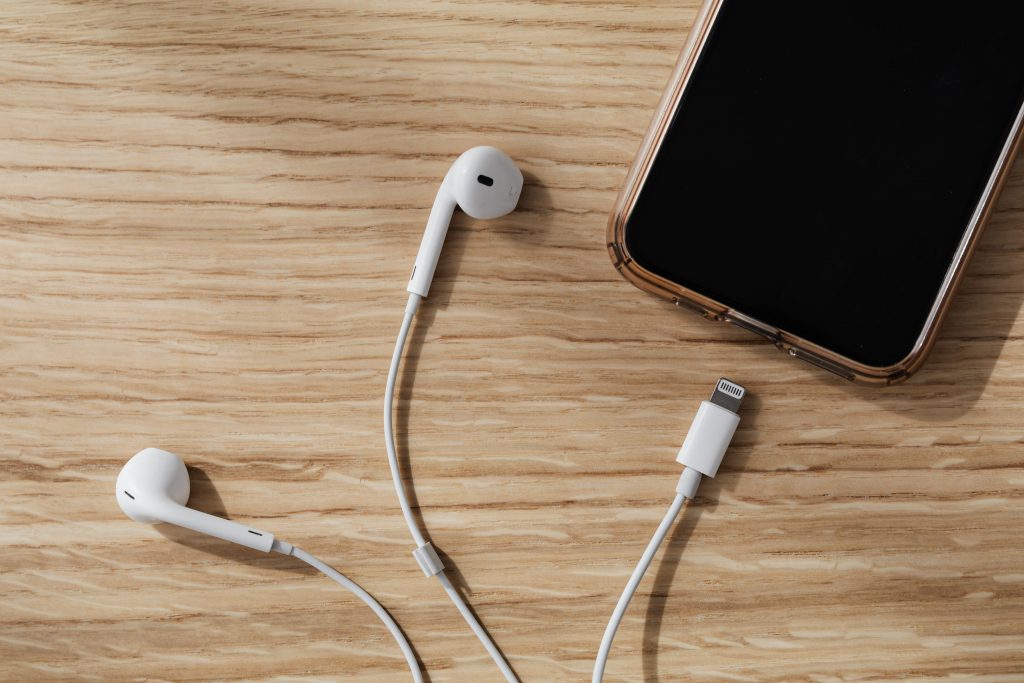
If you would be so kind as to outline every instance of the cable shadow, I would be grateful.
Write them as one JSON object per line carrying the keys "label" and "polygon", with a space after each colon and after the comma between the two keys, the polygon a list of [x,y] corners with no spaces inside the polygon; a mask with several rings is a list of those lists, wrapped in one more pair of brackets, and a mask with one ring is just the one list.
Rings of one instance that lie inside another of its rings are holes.
{"label": "cable shadow", "polygon": [[[466,596],[473,595],[462,573],[448,554],[439,549],[435,548],[445,567],[445,575],[451,580],[453,587],[461,596],[466,607],[476,620],[488,638],[497,646],[497,641]],[[499,646],[499,650],[513,672],[519,678],[515,668],[511,661],[505,655]]]}
{"label": "cable shadow", "polygon": [[653,586],[646,610],[642,644],[642,658],[643,680],[647,683],[656,683],[659,679],[658,656],[660,634],[668,598],[683,552],[699,521],[705,507],[699,496],[697,501],[690,501],[683,512],[683,518],[677,525],[671,534],[653,581]]}
{"label": "cable shadow", "polygon": [[[428,333],[434,322],[438,310],[446,309],[451,299],[454,281],[458,273],[472,231],[463,227],[468,218],[460,214],[455,217],[446,237],[443,256],[438,264],[428,297],[421,305],[416,315],[400,368],[396,398],[393,412],[396,453],[403,484],[415,522],[429,541],[431,537],[423,515],[414,484],[415,479],[410,452],[409,428],[412,399],[419,363]],[[468,591],[464,577],[452,566],[453,584]],[[442,550],[435,548],[441,556]]]}
{"label": "cable shadow", "polygon": [[[394,429],[399,470],[414,520],[426,539],[430,541],[445,567],[445,573],[469,610],[474,616],[492,642],[496,642],[467,597],[472,595],[472,590],[465,576],[451,557],[433,541],[432,536],[424,518],[414,484],[415,479],[410,452],[409,424],[413,391],[422,350],[428,333],[435,319],[438,310],[447,308],[451,297],[451,286],[435,288],[432,284],[429,301],[422,304],[417,314],[403,360],[394,410]],[[435,274],[435,283],[441,278],[450,282],[458,270],[470,234],[469,230],[450,231],[445,244],[445,258],[441,261]]]}
{"label": "cable shadow", "polygon": [[[458,211],[454,216],[446,237],[442,257],[438,263],[428,297],[420,306],[407,344],[399,377],[394,410],[394,429],[399,469],[414,519],[426,538],[430,540],[431,536],[424,519],[414,484],[415,479],[410,452],[409,427],[413,392],[419,363],[428,333],[434,323],[438,310],[448,309],[469,242],[477,231],[468,227],[473,219]],[[518,208],[508,219],[512,226],[505,231],[518,237],[524,234],[529,238],[539,238],[547,229],[547,221],[532,218],[526,224],[524,215],[535,209],[549,207],[550,197],[546,187],[530,172],[524,170],[524,185]],[[455,563],[435,545],[435,549],[444,561],[453,585],[461,592],[471,595],[472,589]]]}
{"label": "cable shadow", "polygon": [[[164,537],[183,546],[233,562],[256,564],[263,568],[310,576],[321,574],[318,570],[295,558],[275,553],[262,553],[243,546],[170,524],[158,524],[154,527]],[[191,489],[188,506],[201,512],[226,519],[230,519],[221,497],[209,476],[200,468],[187,465]],[[398,628],[409,643],[425,682],[430,683],[430,678],[423,659],[403,627],[398,623]],[[361,601],[351,596],[359,607],[365,608]],[[332,581],[332,587],[338,588]]]}
{"label": "cable shadow", "polygon": [[[409,427],[413,392],[422,351],[429,331],[434,323],[438,311],[448,308],[469,241],[475,231],[465,227],[469,220],[464,214],[459,213],[454,216],[445,240],[443,256],[437,266],[428,299],[422,303],[417,313],[405,352],[398,382],[396,402],[393,413],[396,452],[400,474],[415,522],[437,552],[445,567],[445,573],[469,610],[492,642],[496,641],[467,598],[472,595],[472,589],[459,567],[445,551],[434,544],[424,518],[414,484],[415,478],[410,451]],[[541,204],[541,209],[549,206],[550,198],[547,190],[532,173],[524,172],[524,186],[518,210],[513,214],[512,227],[503,231],[517,237],[524,234],[538,239],[545,232],[549,221],[533,219],[528,222],[523,214],[528,212],[531,205]],[[506,657],[506,662],[515,670],[511,662]]]}
{"label": "cable shadow", "polygon": [[644,683],[656,683],[659,679],[658,653],[660,636],[669,595],[684,551],[705,510],[713,512],[717,507],[722,492],[734,489],[753,452],[753,441],[748,442],[744,433],[756,434],[756,422],[762,400],[755,394],[748,393],[741,411],[741,430],[738,434],[737,442],[732,445],[715,479],[704,478],[695,499],[688,502],[670,535],[659,563],[646,609],[641,654]]}
{"label": "cable shadow", "polygon": [[[396,450],[403,483],[415,521],[427,540],[432,539],[423,515],[414,484],[415,477],[410,454],[409,425],[413,392],[422,351],[438,311],[448,308],[452,293],[452,283],[457,275],[472,231],[457,226],[454,221],[446,239],[444,256],[438,265],[428,299],[422,303],[416,317],[401,367],[396,403],[394,410]],[[445,564],[446,572],[456,589],[465,594],[472,595],[472,590],[461,571],[446,553],[434,543],[435,549]],[[458,223],[469,219],[461,218]]]}

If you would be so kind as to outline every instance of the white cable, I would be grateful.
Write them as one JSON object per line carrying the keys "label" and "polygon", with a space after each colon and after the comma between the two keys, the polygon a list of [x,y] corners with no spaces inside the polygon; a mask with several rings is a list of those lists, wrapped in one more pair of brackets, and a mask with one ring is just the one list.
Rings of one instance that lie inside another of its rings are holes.
{"label": "white cable", "polygon": [[410,294],[392,358],[387,380],[384,403],[384,422],[385,438],[389,465],[397,497],[406,523],[417,547],[424,546],[426,542],[414,519],[401,476],[396,450],[393,429],[393,406],[395,385],[402,355],[411,326],[412,321],[422,298],[416,294]]}
{"label": "white cable", "polygon": [[615,608],[604,633],[594,665],[592,683],[601,683],[612,643],[623,616],[638,586],[655,555],[686,500],[693,499],[703,477],[714,477],[732,440],[740,420],[738,412],[746,392],[745,387],[721,377],[709,401],[702,402],[676,458],[684,467],[676,487],[676,495],[633,572]]}
{"label": "white cable", "polygon": [[638,586],[669,529],[678,515],[686,499],[683,493],[677,494],[636,566],[614,610],[605,630],[595,662],[592,683],[601,683],[605,667],[615,635],[625,612]]}
{"label": "white cable", "polygon": [[452,585],[450,581],[442,571],[437,576],[449,597],[461,614],[466,622],[483,645],[502,674],[509,683],[519,683],[518,679],[500,651],[483,628],[460,594]]}
{"label": "white cable", "polygon": [[384,421],[385,437],[389,464],[397,496],[407,525],[417,547],[416,558],[427,575],[436,576],[449,597],[479,640],[485,648],[508,683],[520,683],[518,679],[498,648],[445,574],[443,564],[430,544],[426,541],[413,516],[399,468],[393,429],[393,407],[395,387],[400,363],[412,322],[422,297],[415,293],[410,293],[389,370],[385,392]]}
{"label": "white cable", "polygon": [[351,592],[373,610],[392,635],[402,652],[410,669],[414,683],[422,683],[423,679],[416,657],[407,639],[387,610],[381,605],[366,591],[353,581],[312,555],[287,543],[276,540],[272,549],[283,554],[292,556],[310,565]]}

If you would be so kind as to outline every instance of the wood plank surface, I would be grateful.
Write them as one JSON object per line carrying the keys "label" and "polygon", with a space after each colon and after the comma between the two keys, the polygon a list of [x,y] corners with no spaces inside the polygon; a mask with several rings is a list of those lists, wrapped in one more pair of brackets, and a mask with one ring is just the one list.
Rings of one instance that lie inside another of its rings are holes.
{"label": "wood plank surface", "polygon": [[1015,169],[930,361],[910,383],[887,389],[854,386],[787,357],[748,333],[683,312],[628,285],[611,267],[604,244],[606,218],[698,8],[698,2],[235,0],[227,2],[9,0],[0,4],[0,672],[2,680],[408,680],[394,641],[360,602],[290,558],[265,555],[182,531],[133,523],[116,506],[113,480],[128,457],[147,445],[175,451],[191,466],[194,507],[265,528],[326,560],[373,592],[406,630],[432,682],[498,680],[490,661],[438,587],[418,570],[389,479],[380,420],[384,380],[405,301],[405,282],[439,181],[458,152],[477,144],[497,144],[520,162],[527,179],[519,211],[501,220],[477,222],[457,214],[403,371],[397,428],[425,529],[450,560],[465,594],[524,681],[587,681],[602,630],[624,583],[673,494],[676,452],[695,409],[721,374],[744,383],[751,393],[732,453],[679,521],[629,609],[609,663],[608,681],[1024,681],[1024,167]]}

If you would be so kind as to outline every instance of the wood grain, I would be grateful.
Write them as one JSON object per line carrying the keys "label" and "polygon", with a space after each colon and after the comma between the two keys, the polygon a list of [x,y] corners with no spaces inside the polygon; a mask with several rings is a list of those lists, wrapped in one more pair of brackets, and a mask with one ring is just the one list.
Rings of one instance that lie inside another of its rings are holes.
{"label": "wood grain", "polygon": [[192,466],[193,506],[266,528],[337,566],[377,596],[407,631],[433,681],[496,680],[492,665],[437,586],[420,575],[391,489],[380,430],[383,382],[405,300],[404,285],[437,184],[455,155],[474,144],[496,144],[520,161],[528,180],[519,212],[484,224],[457,215],[403,373],[398,429],[425,527],[453,564],[473,606],[525,681],[585,680],[611,607],[673,491],[676,451],[695,407],[721,373],[745,383],[752,392],[732,454],[677,525],[627,615],[610,663],[608,681],[1024,681],[1024,423],[1024,171],[1016,168],[929,364],[907,385],[884,390],[854,386],[791,360],[741,330],[705,321],[636,290],[616,275],[604,249],[605,220],[697,9],[697,2],[244,1],[220,2],[0,2],[0,676],[5,680],[408,680],[402,658],[386,631],[351,596],[290,560],[126,519],[115,504],[112,482],[129,455],[150,444],[179,453]]}

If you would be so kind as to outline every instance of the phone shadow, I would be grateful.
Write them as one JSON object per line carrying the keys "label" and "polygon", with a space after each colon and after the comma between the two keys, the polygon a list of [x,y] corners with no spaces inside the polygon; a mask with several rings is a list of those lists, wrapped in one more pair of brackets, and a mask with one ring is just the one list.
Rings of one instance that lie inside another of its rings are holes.
{"label": "phone shadow", "polygon": [[930,355],[920,370],[906,382],[883,389],[843,382],[844,389],[859,400],[879,403],[891,411],[921,422],[949,422],[967,414],[986,392],[1008,341],[1014,340],[1013,329],[1018,320],[1024,301],[1024,221],[1021,209],[1024,205],[1024,162],[1017,162],[1012,173],[969,265]]}

